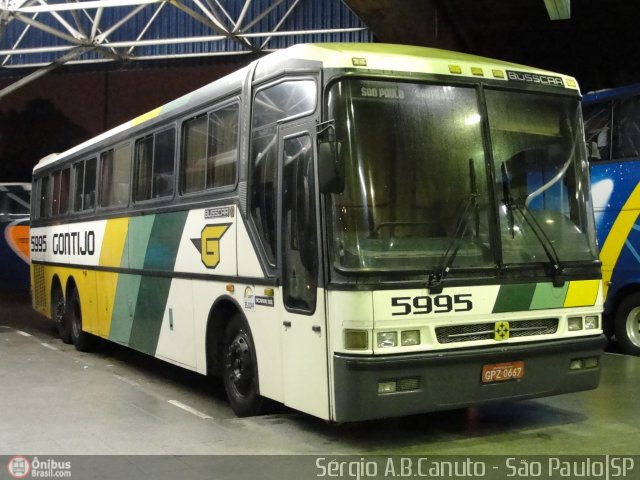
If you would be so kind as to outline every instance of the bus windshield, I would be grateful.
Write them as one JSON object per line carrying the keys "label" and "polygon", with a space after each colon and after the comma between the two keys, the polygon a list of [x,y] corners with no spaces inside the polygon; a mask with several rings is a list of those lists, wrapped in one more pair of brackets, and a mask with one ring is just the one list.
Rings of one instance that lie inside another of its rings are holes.
{"label": "bus windshield", "polygon": [[[493,267],[497,265],[591,261],[596,259],[594,241],[589,235],[592,219],[588,214],[587,175],[580,141],[581,127],[578,100],[566,97],[495,90],[485,90],[487,117],[491,139],[490,148],[484,135],[478,91],[474,86],[419,84],[378,80],[348,79],[337,83],[328,91],[329,118],[334,118],[340,159],[344,166],[344,190],[330,196],[329,205],[332,262],[343,273],[363,271],[442,272],[449,269]],[[492,165],[486,157],[491,148]]]}

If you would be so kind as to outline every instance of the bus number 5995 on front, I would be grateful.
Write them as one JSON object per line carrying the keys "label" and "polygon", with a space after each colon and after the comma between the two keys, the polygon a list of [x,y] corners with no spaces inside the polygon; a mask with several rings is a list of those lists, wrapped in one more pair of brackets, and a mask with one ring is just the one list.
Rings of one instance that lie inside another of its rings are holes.
{"label": "bus number 5995 on front", "polygon": [[391,313],[393,316],[429,314],[434,313],[464,312],[472,310],[473,306],[471,298],[472,294],[457,294],[452,296],[448,295],[423,296],[409,297],[393,297],[391,300],[392,307],[397,310]]}

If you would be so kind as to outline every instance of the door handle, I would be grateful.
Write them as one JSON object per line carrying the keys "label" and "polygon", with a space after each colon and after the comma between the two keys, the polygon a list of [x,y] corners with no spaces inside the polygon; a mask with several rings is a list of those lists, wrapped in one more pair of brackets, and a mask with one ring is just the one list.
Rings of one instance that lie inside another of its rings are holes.
{"label": "door handle", "polygon": [[283,325],[287,328],[290,328],[292,325],[291,321],[283,321]]}
{"label": "door handle", "polygon": [[321,327],[317,325],[313,325],[315,326],[312,326],[312,331],[317,332],[315,333],[320,333],[321,331]]}

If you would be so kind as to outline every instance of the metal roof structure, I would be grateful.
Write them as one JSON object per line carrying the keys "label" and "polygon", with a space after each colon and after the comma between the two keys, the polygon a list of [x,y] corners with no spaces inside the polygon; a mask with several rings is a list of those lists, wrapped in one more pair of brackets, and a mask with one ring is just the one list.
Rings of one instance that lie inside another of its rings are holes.
{"label": "metal roof structure", "polygon": [[81,65],[101,63],[251,54],[275,50],[298,43],[317,42],[371,42],[373,36],[359,18],[340,0],[57,0],[0,0],[0,75],[16,74],[15,69],[37,69],[0,92],[0,97],[62,65]]}

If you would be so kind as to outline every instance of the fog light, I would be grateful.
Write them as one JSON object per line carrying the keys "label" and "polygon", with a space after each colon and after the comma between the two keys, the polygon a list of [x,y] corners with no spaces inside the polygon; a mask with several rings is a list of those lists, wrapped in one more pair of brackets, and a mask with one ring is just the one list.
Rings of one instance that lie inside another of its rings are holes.
{"label": "fog light", "polygon": [[401,346],[414,346],[420,344],[420,330],[409,330],[407,331],[401,331]]}
{"label": "fog light", "polygon": [[368,331],[364,330],[344,330],[344,343],[345,349],[352,350],[364,350],[368,348]]}
{"label": "fog light", "polygon": [[584,368],[590,369],[595,368],[597,368],[599,364],[599,358],[597,357],[590,357],[583,360],[584,364]]}
{"label": "fog light", "polygon": [[378,332],[377,335],[377,344],[378,348],[393,347],[397,346],[397,332]]}
{"label": "fog light", "polygon": [[598,329],[599,327],[599,317],[597,316],[586,316],[585,319],[584,326],[586,330]]}
{"label": "fog light", "polygon": [[397,386],[396,381],[392,380],[388,380],[386,381],[382,381],[378,383],[378,394],[382,394],[395,393],[397,390]]}
{"label": "fog light", "polygon": [[570,370],[579,370],[584,368],[584,361],[581,359],[573,359],[575,360],[571,360],[569,367]]}
{"label": "fog light", "polygon": [[577,331],[582,329],[582,317],[569,317],[568,320],[568,330],[571,331]]}

